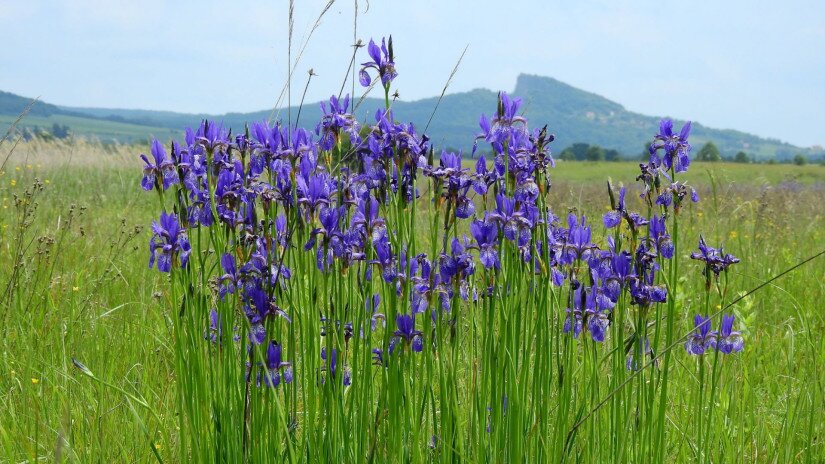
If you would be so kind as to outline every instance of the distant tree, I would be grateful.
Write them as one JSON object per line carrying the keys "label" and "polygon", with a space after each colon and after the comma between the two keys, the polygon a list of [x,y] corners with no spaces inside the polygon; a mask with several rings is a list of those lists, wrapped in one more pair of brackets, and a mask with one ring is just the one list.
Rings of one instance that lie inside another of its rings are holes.
{"label": "distant tree", "polygon": [[586,153],[586,161],[601,161],[605,159],[605,150],[597,145],[591,145],[588,149]]}
{"label": "distant tree", "polygon": [[576,161],[576,157],[574,152],[569,148],[571,147],[567,147],[559,154],[559,158],[560,160],[569,161]]}
{"label": "distant tree", "polygon": [[614,162],[622,160],[621,159],[621,154],[617,151],[619,150],[612,149],[608,149],[604,152],[605,156],[605,160],[608,161]]}
{"label": "distant tree", "polygon": [[796,165],[801,166],[805,165],[807,163],[807,159],[804,155],[800,154],[797,154],[793,159],[793,163]]}
{"label": "distant tree", "polygon": [[713,142],[709,141],[701,148],[697,155],[695,159],[698,161],[713,162],[717,162],[721,160],[721,155],[718,149]]}
{"label": "distant tree", "polygon": [[587,159],[587,153],[590,147],[590,145],[586,143],[575,143],[569,147],[574,155],[576,160],[582,161]]}
{"label": "distant tree", "polygon": [[766,164],[772,165],[777,164],[777,163],[776,159],[772,158],[771,158],[766,161]]}
{"label": "distant tree", "polygon": [[60,139],[67,138],[69,135],[69,127],[65,125],[60,125],[54,122],[51,132],[54,137]]}
{"label": "distant tree", "polygon": [[737,163],[747,163],[750,161],[747,155],[744,151],[739,151],[735,156],[734,161]]}

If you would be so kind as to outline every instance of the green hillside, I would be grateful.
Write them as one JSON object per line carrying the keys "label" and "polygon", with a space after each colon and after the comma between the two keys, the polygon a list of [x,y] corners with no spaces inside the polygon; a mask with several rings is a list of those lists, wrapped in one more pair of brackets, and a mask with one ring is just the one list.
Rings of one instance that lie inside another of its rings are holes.
{"label": "green hillside", "polygon": [[[643,115],[626,110],[622,105],[595,94],[578,89],[552,78],[524,74],[519,76],[513,95],[524,99],[522,110],[534,126],[548,124],[550,131],[558,136],[552,148],[556,154],[572,144],[581,142],[618,150],[624,157],[636,158],[658,128],[660,117]],[[54,123],[66,125],[74,135],[98,138],[103,141],[133,142],[153,136],[165,138],[182,132],[183,128],[195,125],[203,118],[224,122],[226,126],[241,130],[243,123],[270,118],[271,109],[248,113],[228,113],[220,115],[190,114],[165,111],[96,108],[63,107],[37,102],[21,125],[25,128],[37,127],[48,129]],[[497,93],[486,89],[477,89],[472,91],[445,95],[427,131],[436,147],[462,149],[468,154],[478,129],[478,118],[481,113],[489,114],[495,109]],[[723,156],[731,157],[743,150],[753,159],[789,159],[801,153],[813,158],[823,155],[786,143],[738,131],[713,129],[694,121],[691,141],[697,148],[711,139],[717,145]],[[419,130],[423,130],[437,102],[437,98],[428,98],[409,102],[399,101],[394,103],[396,117],[408,122],[414,122]],[[30,99],[0,91],[0,127],[3,131],[28,104]],[[368,98],[354,111],[361,121],[372,121],[375,110],[383,107],[383,99]],[[299,124],[313,128],[321,113],[317,101],[304,106]],[[282,109],[279,114],[281,120],[286,119],[287,109]],[[293,119],[298,115],[298,108],[293,108],[291,112]]]}

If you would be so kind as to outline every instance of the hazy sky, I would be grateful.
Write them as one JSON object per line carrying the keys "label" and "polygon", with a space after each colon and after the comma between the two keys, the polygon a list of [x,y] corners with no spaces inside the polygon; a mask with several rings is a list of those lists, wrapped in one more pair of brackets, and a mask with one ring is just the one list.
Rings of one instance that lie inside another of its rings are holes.
{"label": "hazy sky", "polygon": [[[806,146],[825,142],[825,1],[611,1],[547,0],[525,1],[359,1],[358,38],[366,39],[393,34],[399,77],[396,82],[403,100],[438,95],[465,45],[470,47],[449,91],[465,91],[480,87],[511,91],[521,72],[550,76],[613,100],[636,112],[692,119],[713,127],[734,128]],[[213,113],[269,109],[275,104],[287,72],[287,2],[283,0],[196,1],[42,0],[2,0],[0,7],[0,89],[63,105],[153,109]],[[318,74],[309,87],[308,100],[314,102],[339,91],[351,54],[354,0],[336,2],[324,16],[297,67],[292,101],[299,99],[310,66]],[[299,0],[295,2],[294,50],[298,50],[326,2]],[[368,61],[362,49],[358,61]]]}

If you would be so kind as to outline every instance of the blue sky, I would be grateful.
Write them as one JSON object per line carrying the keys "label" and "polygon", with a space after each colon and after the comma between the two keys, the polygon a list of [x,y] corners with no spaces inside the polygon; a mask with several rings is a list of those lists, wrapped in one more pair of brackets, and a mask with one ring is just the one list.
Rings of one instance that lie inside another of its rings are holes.
{"label": "blue sky", "polygon": [[[512,91],[519,72],[546,75],[617,101],[632,111],[696,120],[709,126],[742,130],[804,146],[825,143],[825,1],[732,1],[717,2],[633,1],[410,1],[376,0],[359,0],[358,38],[394,35],[401,98],[408,100],[437,95],[466,44],[470,47],[449,91],[465,91],[480,87]],[[5,45],[0,62],[0,89],[63,105],[153,109],[214,113],[270,109],[277,100],[287,73],[287,2],[282,0],[195,1],[43,0],[4,0],[0,12],[0,40]],[[309,88],[308,101],[317,101],[339,90],[351,53],[354,0],[336,2],[323,18],[297,67],[292,99],[299,99],[309,67],[318,74]],[[296,0],[294,42],[298,50],[326,1]]]}

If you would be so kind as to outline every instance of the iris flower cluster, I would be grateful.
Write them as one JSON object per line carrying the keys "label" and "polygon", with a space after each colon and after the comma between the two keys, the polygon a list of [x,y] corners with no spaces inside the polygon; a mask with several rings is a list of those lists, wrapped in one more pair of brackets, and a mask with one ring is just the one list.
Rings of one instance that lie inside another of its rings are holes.
{"label": "iris flower cluster", "polygon": [[733,326],[735,321],[735,315],[722,315],[722,317],[719,331],[712,331],[711,318],[698,315],[695,316],[694,324],[695,328],[693,333],[689,337],[685,343],[685,348],[688,353],[692,355],[701,355],[708,351],[716,350],[724,354],[729,354],[742,351],[744,348],[744,341],[740,332],[733,330]]}
{"label": "iris flower cluster", "polygon": [[[502,270],[505,264],[547,280],[557,287],[567,286],[567,307],[563,330],[576,338],[586,331],[596,343],[606,340],[620,302],[627,301],[642,313],[669,298],[660,273],[665,261],[674,259],[674,245],[666,225],[686,194],[699,201],[690,187],[671,180],[689,167],[689,123],[676,135],[671,121],[663,120],[651,146],[650,162],[641,166],[642,198],[648,200],[649,216],[630,210],[626,201],[627,187],[620,187],[617,202],[610,187],[612,208],[602,219],[609,233],[606,246],[597,245],[586,217],[570,213],[564,223],[550,211],[548,169],[554,166],[549,144],[555,139],[545,128],[531,130],[521,110],[521,100],[501,92],[494,115],[481,115],[472,154],[479,157],[472,168],[464,166],[461,153],[443,151],[436,162],[427,136],[417,132],[414,124],[398,122],[390,106],[375,111],[374,122],[363,128],[353,114],[351,97],[331,97],[314,131],[266,121],[254,122],[239,135],[209,120],[186,132],[182,143],[172,142],[171,158],[157,140],[152,143],[152,161],[142,154],[145,165],[141,187],[161,193],[175,188],[173,213],[164,212],[153,226],[150,264],[167,273],[190,262],[189,236],[196,234],[216,250],[218,275],[210,277],[216,302],[222,302],[243,317],[250,346],[266,347],[263,361],[256,365],[258,384],[274,386],[292,381],[292,364],[282,358],[282,346],[275,341],[283,324],[291,324],[289,313],[308,309],[287,307],[284,291],[294,283],[288,257],[301,252],[310,253],[318,274],[346,276],[355,271],[362,288],[367,327],[355,327],[351,319],[330,324],[333,303],[318,301],[325,330],[341,331],[345,339],[385,327],[375,322],[394,317],[397,330],[383,338],[388,345],[373,348],[374,364],[383,366],[399,353],[438,349],[425,327],[464,304],[510,291]],[[428,182],[436,223],[443,234],[426,254],[401,239],[399,212],[420,199],[422,182]],[[372,40],[359,78],[366,87],[371,83],[368,70],[376,70],[386,90],[397,76],[392,44],[382,40],[380,47]],[[346,367],[347,348],[322,349],[322,369],[348,386],[353,380]],[[727,268],[736,258],[703,245],[694,258],[704,260],[715,275]],[[741,346],[729,320],[713,338],[699,325],[697,335],[738,352]],[[219,343],[225,330],[213,309],[206,338]],[[391,307],[367,289],[383,285],[397,307]],[[203,267],[210,253],[195,256]],[[704,338],[691,346],[706,346]],[[470,236],[457,232],[469,228]]]}

